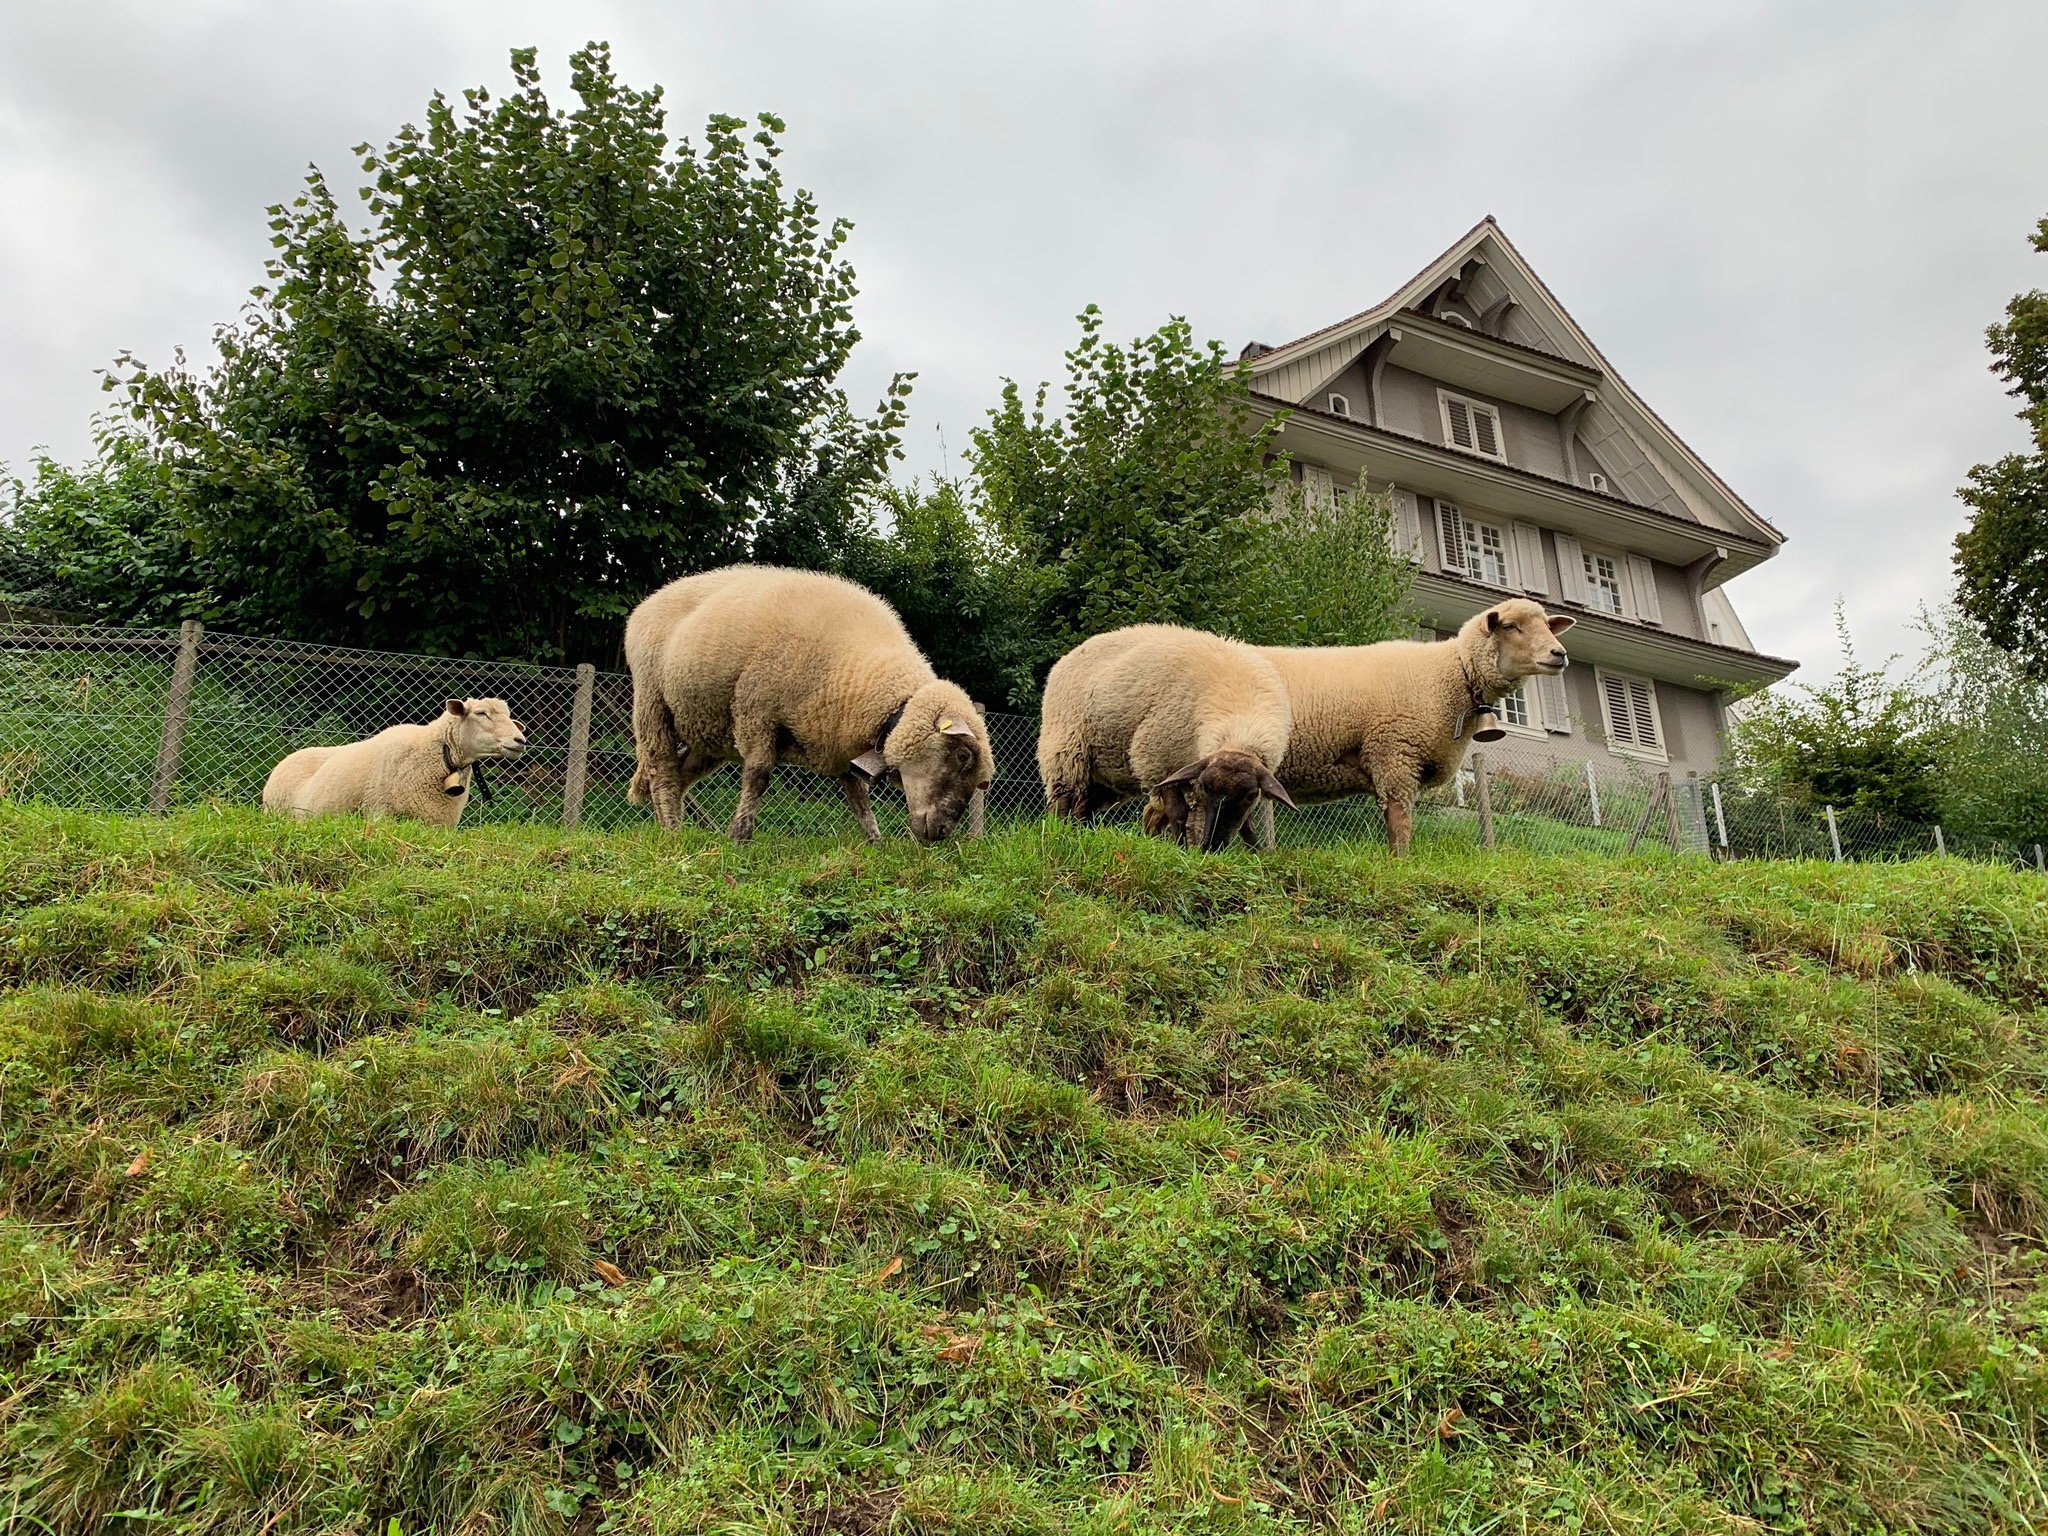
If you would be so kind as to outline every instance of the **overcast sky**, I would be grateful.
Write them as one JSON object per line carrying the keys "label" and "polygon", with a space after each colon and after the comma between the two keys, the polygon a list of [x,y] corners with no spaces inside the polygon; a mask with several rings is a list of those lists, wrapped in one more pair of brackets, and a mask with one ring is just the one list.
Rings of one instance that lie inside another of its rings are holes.
{"label": "overcast sky", "polygon": [[2048,207],[2048,3],[1739,3],[1214,4],[588,3],[576,6],[449,0],[311,4],[73,0],[0,8],[0,457],[19,473],[36,445],[73,460],[88,452],[100,370],[123,348],[160,363],[180,344],[197,355],[262,274],[266,205],[292,196],[308,161],[345,176],[352,146],[418,117],[433,90],[507,86],[509,49],[537,44],[549,85],[565,100],[567,52],[606,37],[626,80],[665,86],[674,131],[695,133],[708,112],[773,110],[788,119],[786,170],[854,224],[863,340],[846,380],[857,404],[872,402],[893,370],[919,373],[906,470],[938,470],[994,399],[1001,377],[1053,377],[1088,301],[1125,337],[1183,314],[1202,336],[1280,342],[1375,303],[1482,216],[1491,212],[1618,370],[1790,542],[1777,559],[1729,589],[1760,647],[1832,671],[1831,603],[1841,594],[1866,653],[1909,647],[1912,611],[1946,592],[1958,485],[1973,463],[2024,446],[2011,403],[1987,371],[1981,333],[2015,292],[2048,282],[2024,238]]}

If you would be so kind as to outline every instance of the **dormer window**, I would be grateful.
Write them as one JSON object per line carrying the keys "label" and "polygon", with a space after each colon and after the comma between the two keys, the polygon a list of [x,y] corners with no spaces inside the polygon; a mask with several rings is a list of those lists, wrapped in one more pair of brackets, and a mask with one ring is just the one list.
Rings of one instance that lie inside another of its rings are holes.
{"label": "dormer window", "polygon": [[1439,389],[1438,394],[1445,441],[1448,445],[1503,461],[1506,457],[1499,413],[1493,406]]}
{"label": "dormer window", "polygon": [[1588,485],[1591,490],[1604,494],[1609,493],[1609,483],[1607,478],[1604,474],[1597,472],[1588,472]]}
{"label": "dormer window", "polygon": [[1328,397],[1328,409],[1338,416],[1351,417],[1351,410],[1348,398],[1344,394],[1332,392]]}

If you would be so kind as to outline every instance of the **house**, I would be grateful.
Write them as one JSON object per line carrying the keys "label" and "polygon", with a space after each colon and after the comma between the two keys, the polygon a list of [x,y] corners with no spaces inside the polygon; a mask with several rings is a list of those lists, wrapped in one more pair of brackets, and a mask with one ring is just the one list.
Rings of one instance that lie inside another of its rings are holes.
{"label": "house", "polygon": [[1536,679],[1503,705],[1503,720],[1520,752],[1706,774],[1718,765],[1731,691],[1788,676],[1797,663],[1758,652],[1726,596],[1726,583],[1776,554],[1784,537],[1725,484],[1614,371],[1489,216],[1379,306],[1281,346],[1245,348],[1259,419],[1287,411],[1278,439],[1310,501],[1328,505],[1357,485],[1391,495],[1395,538],[1421,564],[1410,598],[1426,626],[1444,635],[1505,593],[1527,593],[1579,620],[1567,640],[1574,663],[1563,677]]}

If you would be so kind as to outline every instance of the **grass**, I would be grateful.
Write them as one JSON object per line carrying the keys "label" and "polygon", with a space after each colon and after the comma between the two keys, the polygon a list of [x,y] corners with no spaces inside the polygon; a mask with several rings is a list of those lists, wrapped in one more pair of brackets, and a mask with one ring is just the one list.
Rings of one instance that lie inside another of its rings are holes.
{"label": "grass", "polygon": [[0,1500],[20,1531],[390,1532],[2033,1531],[2048,1517],[2042,1421],[2048,1409],[2048,883],[1952,860],[1866,866],[1484,856],[1444,842],[1397,866],[1372,846],[1198,858],[1121,832],[1023,828],[935,850],[768,837],[742,850],[702,835],[275,823],[234,811],[143,822],[16,806],[0,809]]}

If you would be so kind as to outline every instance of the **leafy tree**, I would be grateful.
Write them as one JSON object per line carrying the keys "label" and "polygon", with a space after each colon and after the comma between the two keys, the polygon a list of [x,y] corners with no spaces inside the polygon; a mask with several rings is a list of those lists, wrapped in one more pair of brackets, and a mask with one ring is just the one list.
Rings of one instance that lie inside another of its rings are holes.
{"label": "leafy tree", "polygon": [[[1992,367],[2024,405],[2020,413],[2033,434],[2034,452],[2008,455],[1992,464],[1975,466],[1959,495],[1972,509],[1971,523],[1955,540],[1958,604],[1992,643],[2019,656],[2033,676],[2048,676],[2048,293],[2037,288],[2010,301],[2004,323],[1990,327],[1986,336],[1995,360]],[[2030,240],[2036,252],[2048,253],[2048,218],[2041,220]]]}
{"label": "leafy tree", "polygon": [[1890,661],[1873,669],[1857,663],[1845,615],[1838,604],[1835,621],[1843,655],[1839,676],[1824,690],[1800,684],[1785,692],[1768,692],[1752,698],[1730,735],[1735,780],[1751,786],[1764,785],[1809,804],[1867,811],[1881,817],[1929,823],[1940,819],[1938,767],[1944,735],[1939,718],[1921,692],[1891,676]]}
{"label": "leafy tree", "polygon": [[1000,404],[973,435],[971,453],[981,513],[1027,566],[1040,573],[1036,627],[1045,652],[1039,674],[1065,649],[1094,632],[1141,620],[1210,625],[1234,603],[1250,550],[1242,530],[1264,513],[1285,468],[1270,452],[1278,424],[1248,425],[1249,374],[1227,361],[1220,342],[1197,346],[1185,321],[1176,320],[1127,348],[1103,341],[1101,312],[1091,305],[1080,317],[1081,340],[1067,355],[1066,411],[1048,413],[1049,386],[1041,385],[1028,409],[1015,382],[1006,383]]}
{"label": "leafy tree", "polygon": [[513,53],[514,93],[500,102],[472,89],[459,106],[439,96],[382,150],[360,145],[369,228],[356,234],[317,168],[294,203],[270,210],[276,255],[241,322],[218,333],[220,364],[202,375],[178,363],[158,371],[125,356],[110,379],[156,446],[186,530],[219,580],[205,617],[287,635],[435,652],[577,659],[615,654],[622,617],[645,592],[677,575],[747,555],[754,535],[828,526],[833,502],[881,479],[903,412],[899,379],[873,422],[856,421],[833,382],[855,341],[846,222],[824,223],[810,194],[786,187],[776,163],[781,121],[712,116],[701,146],[669,139],[659,90],[637,91],[615,79],[607,47],[594,43],[571,58],[574,109],[558,110],[544,94],[532,49]]}
{"label": "leafy tree", "polygon": [[1929,705],[1941,722],[1936,779],[1940,822],[1952,837],[1996,839],[2023,846],[2048,840],[2048,680],[2029,674],[2013,654],[1990,643],[1967,617],[1952,606],[1921,615],[1921,627],[1929,640],[1926,674]]}
{"label": "leafy tree", "polygon": [[1390,502],[1382,495],[1341,493],[1329,507],[1308,503],[1299,487],[1292,487],[1268,516],[1250,521],[1238,585],[1215,626],[1253,643],[1280,645],[1354,645],[1410,635],[1415,625],[1404,601],[1415,574],[1415,563],[1393,551]]}
{"label": "leafy tree", "polygon": [[0,522],[0,595],[10,607],[74,619],[118,623],[167,624],[208,605],[207,578],[172,512],[164,476],[142,442],[130,433],[102,430],[96,459],[75,470],[38,455],[31,480],[0,480],[6,511]]}

